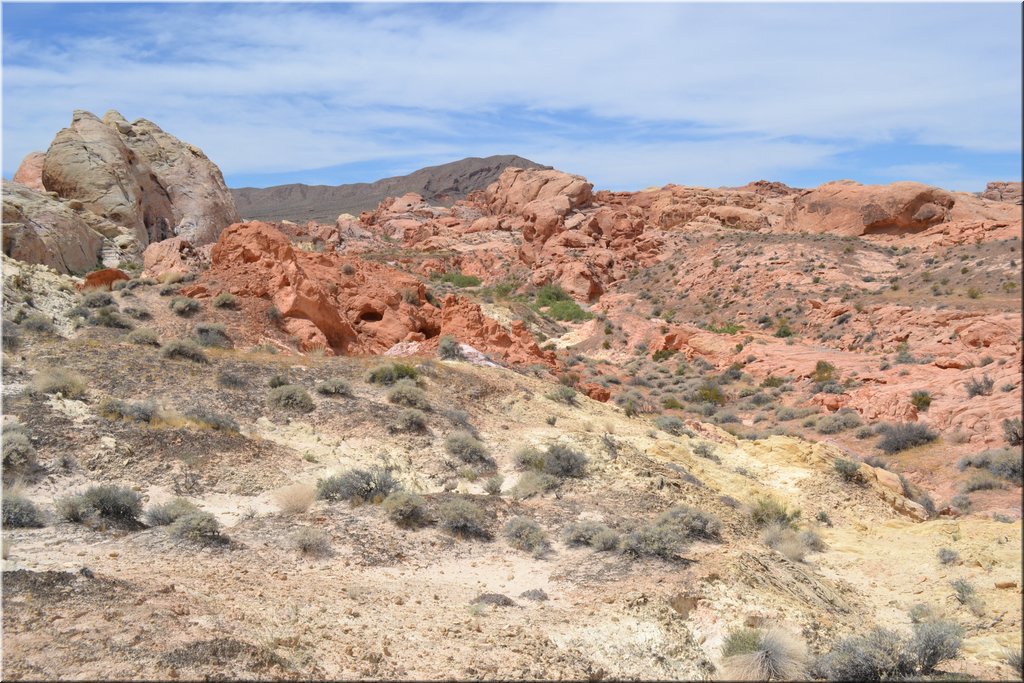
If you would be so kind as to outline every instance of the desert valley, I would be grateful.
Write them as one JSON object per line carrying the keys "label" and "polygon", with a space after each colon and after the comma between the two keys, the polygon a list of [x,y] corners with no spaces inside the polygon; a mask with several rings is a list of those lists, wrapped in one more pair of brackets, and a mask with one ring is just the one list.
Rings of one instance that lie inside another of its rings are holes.
{"label": "desert valley", "polygon": [[997,180],[975,194],[910,181],[874,186],[843,179],[804,189],[764,180],[733,188],[669,185],[632,192],[603,191],[581,176],[515,156],[473,158],[359,186],[228,188],[214,159],[150,121],[79,110],[44,152],[29,154],[3,191],[3,679],[608,679],[1021,680],[1022,568],[1021,183]]}

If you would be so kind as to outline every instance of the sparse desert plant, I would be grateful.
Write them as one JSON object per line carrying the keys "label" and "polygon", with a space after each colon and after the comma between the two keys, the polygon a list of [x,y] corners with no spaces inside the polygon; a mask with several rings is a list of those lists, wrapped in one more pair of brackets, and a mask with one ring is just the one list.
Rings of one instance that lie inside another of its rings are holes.
{"label": "sparse desert plant", "polygon": [[620,547],[621,539],[618,533],[611,529],[604,529],[593,536],[590,544],[597,552],[604,552],[614,550]]}
{"label": "sparse desert plant", "polygon": [[186,514],[179,517],[170,525],[170,532],[173,537],[199,543],[210,544],[223,541],[220,524],[213,514],[205,511],[199,511]]}
{"label": "sparse desert plant", "polygon": [[2,523],[4,528],[37,528],[45,526],[43,515],[36,505],[29,499],[19,492],[14,490],[5,490],[2,497]]}
{"label": "sparse desert plant", "polygon": [[31,443],[29,436],[25,432],[25,427],[19,422],[12,420],[4,424],[2,433],[3,443],[3,470],[9,471],[15,468],[29,467],[34,464],[35,450]]}
{"label": "sparse desert plant", "polygon": [[130,402],[109,398],[104,400],[98,405],[97,414],[109,419],[119,419],[143,422],[150,422],[157,413],[157,407],[152,401]]}
{"label": "sparse desert plant", "polygon": [[860,471],[860,464],[854,461],[843,458],[837,458],[834,463],[834,468],[837,474],[845,481],[853,483],[863,483],[864,479]]}
{"label": "sparse desert plant", "polygon": [[309,527],[301,527],[290,536],[290,545],[303,556],[321,558],[332,556],[332,548],[330,536],[323,531]]}
{"label": "sparse desert plant", "polygon": [[18,349],[21,343],[21,336],[18,328],[13,321],[4,318],[0,324],[0,335],[2,335],[2,348],[7,351],[13,351]]}
{"label": "sparse desert plant", "polygon": [[532,470],[528,470],[521,475],[511,491],[512,495],[517,499],[526,499],[539,495],[557,488],[560,482],[558,478],[549,474]]}
{"label": "sparse desert plant", "polygon": [[195,337],[198,343],[205,347],[230,348],[234,345],[227,333],[223,324],[217,323],[201,322],[196,325],[195,330]]}
{"label": "sparse desert plant", "polygon": [[173,297],[170,302],[169,307],[171,311],[180,316],[185,317],[190,316],[199,311],[200,303],[196,300],[189,297]]}
{"label": "sparse desert plant", "polygon": [[368,502],[380,502],[400,487],[399,483],[389,471],[384,469],[375,467],[368,470],[358,468],[317,481],[317,487],[318,497],[330,501],[347,501],[355,503]]}
{"label": "sparse desert plant", "polygon": [[756,526],[761,528],[776,524],[787,527],[793,527],[800,514],[800,510],[789,511],[784,504],[772,498],[763,497],[758,499],[750,506],[749,517]]}
{"label": "sparse desert plant", "polygon": [[190,341],[178,339],[166,343],[163,348],[162,355],[167,358],[179,358],[199,363],[209,363],[208,358],[199,346]]}
{"label": "sparse desert plant", "polygon": [[146,521],[150,526],[163,526],[170,525],[180,517],[200,511],[200,508],[187,499],[179,497],[164,503],[151,505],[147,510],[145,515]]}
{"label": "sparse desert plant", "polygon": [[727,401],[724,393],[719,385],[711,381],[706,381],[696,390],[696,397],[698,401],[718,406],[723,406]]}
{"label": "sparse desert plant", "polygon": [[769,629],[757,634],[756,642],[750,635],[744,635],[733,644],[733,649],[744,650],[726,657],[723,661],[723,672],[729,678],[736,680],[760,680],[765,681],[788,680],[799,680],[806,677],[807,656],[804,644],[788,633],[780,629]]}
{"label": "sparse desert plant", "polygon": [[930,429],[927,425],[919,423],[880,424],[877,431],[883,436],[876,446],[886,453],[890,454],[928,443],[938,438],[938,434]]}
{"label": "sparse desert plant", "polygon": [[312,399],[302,386],[291,384],[286,384],[272,389],[268,394],[268,404],[279,409],[304,413],[311,412],[315,407]]}
{"label": "sparse desert plant", "polygon": [[648,556],[658,557],[664,559],[673,559],[682,548],[680,535],[667,527],[655,525],[637,527],[624,535],[621,540],[621,550],[625,555],[636,558]]}
{"label": "sparse desert plant", "polygon": [[1004,483],[998,478],[986,471],[982,471],[972,475],[964,484],[961,490],[965,493],[969,493],[981,490],[989,490],[1000,489],[1004,487]]}
{"label": "sparse desert plant", "polygon": [[585,476],[586,467],[589,459],[581,452],[560,444],[552,444],[544,455],[541,468],[544,473],[561,478],[579,478]]}
{"label": "sparse desert plant", "polygon": [[834,380],[836,377],[836,369],[834,365],[824,360],[819,360],[816,364],[815,369],[811,377],[812,381],[816,383],[825,383]]}
{"label": "sparse desert plant", "polygon": [[925,675],[931,674],[940,663],[958,657],[964,633],[963,628],[954,622],[939,620],[929,620],[913,625],[913,635],[908,646],[911,657],[916,661],[919,672]]}
{"label": "sparse desert plant", "polygon": [[744,654],[748,654],[757,650],[761,640],[761,632],[756,629],[748,628],[739,628],[731,631],[727,633],[723,641],[722,652],[722,657],[726,658],[737,655]]}
{"label": "sparse desert plant", "polygon": [[279,510],[284,514],[299,514],[307,511],[317,497],[317,488],[311,485],[302,483],[296,483],[281,488],[275,493],[274,498]]}
{"label": "sparse desert plant", "polygon": [[125,314],[137,320],[148,320],[152,318],[152,316],[147,309],[132,306],[127,306],[122,310]]}
{"label": "sparse desert plant", "polygon": [[974,585],[964,579],[956,579],[951,582],[954,592],[954,596],[960,604],[966,605],[975,597],[976,589]]}
{"label": "sparse desert plant", "polygon": [[670,434],[678,436],[682,434],[686,424],[679,418],[674,416],[660,416],[655,419],[655,425],[660,429]]}
{"label": "sparse desert plant", "polygon": [[994,387],[994,381],[986,374],[980,379],[973,377],[966,382],[965,388],[968,398],[984,395],[991,395]]}
{"label": "sparse desert plant", "polygon": [[1022,651],[1019,647],[1017,650],[1007,650],[1006,655],[1006,659],[1009,666],[1016,672],[1018,677],[1024,677],[1024,657],[1022,657]]}
{"label": "sparse desert plant", "polygon": [[489,464],[493,462],[484,444],[465,431],[460,430],[452,433],[446,438],[445,445],[447,452],[467,464]]}
{"label": "sparse desert plant", "polygon": [[972,505],[970,498],[967,494],[961,493],[951,497],[950,504],[965,513],[969,511]]}
{"label": "sparse desert plant", "polygon": [[823,552],[827,550],[827,546],[817,531],[813,529],[807,529],[799,533],[799,539],[808,550],[814,552]]}
{"label": "sparse desert plant", "polygon": [[932,401],[932,398],[929,392],[922,390],[912,392],[911,397],[911,402],[914,407],[923,412],[927,411]]}
{"label": "sparse desert plant", "polygon": [[603,533],[610,530],[606,525],[593,521],[585,520],[568,524],[562,531],[562,536],[565,542],[571,546],[592,546],[596,538]]}
{"label": "sparse desert plant", "polygon": [[563,403],[567,405],[573,406],[577,404],[577,394],[576,390],[569,386],[563,385],[559,385],[553,390],[545,394],[545,397],[551,400]]}
{"label": "sparse desert plant", "polygon": [[543,466],[543,453],[536,448],[528,446],[520,449],[514,456],[515,467],[521,470],[540,470]]}
{"label": "sparse desert plant", "polygon": [[861,426],[861,422],[857,414],[851,411],[843,411],[830,415],[826,415],[819,418],[816,424],[816,430],[822,434],[835,434],[850,428]]}
{"label": "sparse desert plant", "polygon": [[490,534],[487,529],[485,513],[478,506],[469,500],[457,497],[443,501],[438,510],[438,519],[440,527],[458,537],[471,538],[490,538]]}
{"label": "sparse desert plant", "polygon": [[96,310],[90,321],[94,325],[118,329],[124,329],[129,330],[134,328],[132,321],[123,315],[113,306],[106,306]]}
{"label": "sparse desert plant", "polygon": [[719,540],[721,536],[721,523],[719,519],[711,514],[695,508],[684,505],[679,505],[671,508],[660,515],[654,524],[671,529],[685,538],[695,538],[711,540]]}
{"label": "sparse desert plant", "polygon": [[909,643],[906,637],[892,630],[876,627],[865,636],[852,636],[838,641],[830,651],[819,657],[814,666],[815,677],[836,681],[877,681],[901,678],[914,673],[916,663],[909,649]]}
{"label": "sparse desert plant", "polygon": [[47,334],[52,334],[55,330],[52,319],[48,316],[41,313],[34,312],[28,314],[21,322],[22,328],[31,332]]}
{"label": "sparse desert plant", "polygon": [[429,523],[429,519],[424,499],[415,493],[400,491],[389,494],[383,501],[382,507],[389,517],[399,526],[409,528],[416,528],[421,527]]}
{"label": "sparse desert plant", "polygon": [[720,457],[716,454],[714,445],[708,442],[702,441],[693,446],[693,453],[699,457],[705,458],[717,463],[721,462]]}
{"label": "sparse desert plant", "polygon": [[416,432],[425,430],[427,425],[427,416],[423,411],[413,408],[408,408],[401,411],[396,418],[390,429],[394,431]]}
{"label": "sparse desert plant", "polygon": [[290,384],[292,384],[287,377],[281,374],[274,374],[268,381],[268,386],[272,389]]}
{"label": "sparse desert plant", "polygon": [[47,368],[39,371],[30,383],[30,392],[35,395],[62,394],[65,398],[80,399],[84,397],[86,388],[86,382],[84,378],[76,373],[59,368]]}
{"label": "sparse desert plant", "polygon": [[445,360],[460,360],[465,358],[458,340],[450,336],[444,336],[439,339],[438,353],[439,357]]}
{"label": "sparse desert plant", "polygon": [[418,375],[416,369],[411,365],[404,363],[391,363],[391,364],[379,366],[370,372],[367,379],[368,383],[391,385],[402,379],[416,380]]}
{"label": "sparse desert plant", "polygon": [[316,391],[322,395],[331,396],[335,396],[352,397],[353,395],[350,384],[346,380],[339,378],[330,378],[316,385]]}
{"label": "sparse desert plant", "polygon": [[390,402],[395,404],[427,411],[431,409],[431,405],[424,391],[417,387],[414,380],[404,379],[398,381],[388,393],[387,397]]}
{"label": "sparse desert plant", "polygon": [[132,331],[128,336],[128,340],[134,344],[156,346],[160,345],[158,332],[154,329],[149,327],[140,327]]}
{"label": "sparse desert plant", "polygon": [[954,564],[959,562],[960,558],[958,551],[948,548],[940,548],[937,554],[939,561],[944,565]]}
{"label": "sparse desert plant", "polygon": [[104,291],[93,291],[83,295],[81,302],[83,306],[90,308],[99,308],[113,305],[115,303],[111,293]]}
{"label": "sparse desert plant", "polygon": [[506,523],[503,532],[506,539],[512,547],[532,553],[535,557],[539,557],[550,551],[550,544],[542,527],[535,520],[520,516],[511,519]]}
{"label": "sparse desert plant", "polygon": [[95,485],[78,494],[57,501],[58,513],[67,521],[80,522],[92,513],[108,519],[124,521],[136,521],[142,511],[142,500],[139,494],[128,488],[115,485]]}
{"label": "sparse desert plant", "polygon": [[792,562],[802,562],[809,549],[796,531],[789,527],[778,523],[773,523],[762,532],[762,541],[768,546],[780,553]]}
{"label": "sparse desert plant", "polygon": [[497,474],[490,477],[484,482],[484,490],[489,495],[496,496],[500,495],[504,481],[504,476]]}
{"label": "sparse desert plant", "polygon": [[983,468],[993,475],[1012,482],[1019,484],[1024,476],[1024,463],[1022,463],[1022,453],[1019,448],[988,449],[976,455],[966,457],[961,459],[958,466],[961,472],[968,467]]}
{"label": "sparse desert plant", "polygon": [[212,302],[212,305],[217,308],[236,309],[238,306],[238,302],[237,297],[227,292],[222,292],[215,297]]}
{"label": "sparse desert plant", "polygon": [[1004,419],[1002,422],[1002,428],[1004,433],[1004,437],[1009,446],[1014,447],[1021,446],[1024,441],[1024,425],[1022,425],[1022,420],[1020,417],[1011,419]]}
{"label": "sparse desert plant", "polygon": [[218,385],[225,388],[232,389],[242,389],[248,387],[249,382],[245,376],[227,370],[223,370],[218,373],[216,380]]}

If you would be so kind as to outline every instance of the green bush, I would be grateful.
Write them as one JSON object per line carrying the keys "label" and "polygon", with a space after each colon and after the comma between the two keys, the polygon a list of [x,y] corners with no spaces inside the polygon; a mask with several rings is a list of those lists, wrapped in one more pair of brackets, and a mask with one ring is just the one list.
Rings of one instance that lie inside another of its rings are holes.
{"label": "green bush", "polygon": [[752,522],[758,527],[766,527],[773,524],[777,524],[787,527],[793,527],[800,514],[800,510],[789,511],[784,504],[772,498],[764,497],[756,500],[750,508],[749,515]]}
{"label": "green bush", "polygon": [[317,481],[318,498],[330,501],[348,501],[353,503],[372,502],[380,502],[400,487],[399,483],[388,470],[375,467],[368,470],[358,468]]}
{"label": "green bush", "polygon": [[4,491],[2,499],[2,523],[5,528],[37,528],[45,526],[43,515],[36,505],[30,500],[22,495],[9,491]]}
{"label": "green bush", "polygon": [[438,512],[439,525],[445,530],[459,537],[490,539],[490,534],[487,529],[485,513],[475,504],[463,498],[453,498],[441,503]]}
{"label": "green bush", "polygon": [[929,429],[927,425],[919,423],[898,423],[896,424],[883,424],[878,427],[878,431],[882,434],[882,438],[877,445],[883,451],[890,454],[928,443],[938,438],[938,434]]}
{"label": "green bush", "polygon": [[172,340],[164,345],[162,355],[167,358],[180,358],[199,363],[210,363],[204,352],[195,344],[191,342],[183,340]]}
{"label": "green bush", "polygon": [[198,311],[200,307],[200,303],[196,300],[189,297],[173,297],[170,302],[169,307],[171,311],[180,316],[186,317],[192,315]]}
{"label": "green bush", "polygon": [[548,310],[548,315],[555,320],[562,321],[578,322],[593,319],[593,314],[583,309],[574,301],[558,301],[549,305]]}
{"label": "green bush", "polygon": [[759,630],[748,628],[740,628],[727,633],[722,645],[722,658],[743,654],[747,654],[757,650],[761,641],[761,634]]}
{"label": "green bush", "polygon": [[538,557],[543,555],[550,550],[550,544],[544,531],[537,522],[525,517],[514,517],[507,522],[504,528],[505,538],[512,547],[529,552]]}
{"label": "green bush", "polygon": [[812,380],[817,383],[825,383],[834,380],[836,377],[836,369],[834,365],[824,360],[819,360],[816,364],[815,369],[811,377]]}
{"label": "green bush", "polygon": [[448,283],[460,288],[467,287],[475,287],[481,284],[481,279],[475,276],[464,275],[458,272],[447,272],[440,277],[440,281]]}
{"label": "green bush", "polygon": [[353,397],[352,388],[346,380],[339,378],[330,378],[316,385],[316,390],[319,394],[329,396],[334,396]]}
{"label": "green bush", "polygon": [[311,412],[315,406],[312,399],[302,386],[291,384],[287,384],[271,389],[268,395],[268,404],[279,409],[306,413]]}
{"label": "green bush", "polygon": [[475,438],[468,432],[460,430],[452,433],[446,438],[445,445],[447,452],[467,464],[494,464],[484,444]]}
{"label": "green bush", "polygon": [[404,379],[398,381],[387,395],[388,401],[394,404],[427,411],[431,410],[431,405],[425,392],[417,387],[414,381],[409,379]]}
{"label": "green bush", "polygon": [[911,397],[911,402],[914,407],[923,412],[927,411],[932,401],[932,398],[929,392],[922,390],[912,392]]}
{"label": "green bush", "polygon": [[238,299],[233,295],[227,292],[222,292],[215,297],[212,302],[212,305],[217,308],[236,309],[238,306]]}
{"label": "green bush", "polygon": [[727,400],[724,393],[719,385],[711,381],[706,381],[696,390],[696,397],[698,401],[719,406],[724,406]]}
{"label": "green bush", "polygon": [[224,324],[203,322],[196,325],[195,332],[195,337],[199,344],[205,347],[232,348],[233,344],[230,337],[227,335]]}
{"label": "green bush", "polygon": [[402,379],[409,379],[413,380],[417,379],[417,372],[415,368],[405,363],[392,363],[392,364],[380,366],[372,370],[368,376],[367,381],[371,383],[391,385]]}
{"label": "green bush", "polygon": [[200,511],[197,505],[186,499],[180,497],[161,504],[156,504],[149,507],[146,512],[146,521],[151,526],[162,526],[169,525],[176,521],[180,517]]}
{"label": "green bush", "polygon": [[834,463],[834,468],[837,473],[845,481],[853,483],[863,483],[863,478],[860,471],[860,464],[855,461],[842,458],[837,458]]}
{"label": "green bush", "polygon": [[541,307],[545,306],[549,306],[554,303],[561,301],[571,301],[571,297],[558,284],[548,284],[539,288],[536,293],[535,298],[536,304]]}
{"label": "green bush", "polygon": [[425,502],[421,496],[409,492],[397,491],[389,495],[383,500],[382,507],[388,515],[397,525],[408,528],[418,528],[429,523]]}

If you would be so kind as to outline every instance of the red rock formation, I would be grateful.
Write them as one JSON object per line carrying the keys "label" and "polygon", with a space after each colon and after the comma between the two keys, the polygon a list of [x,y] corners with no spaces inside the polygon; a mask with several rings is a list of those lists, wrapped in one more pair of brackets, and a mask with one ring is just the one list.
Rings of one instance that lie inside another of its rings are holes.
{"label": "red rock formation", "polygon": [[36,151],[28,154],[21,163],[12,180],[18,183],[38,192],[47,192],[42,181],[42,175],[43,163],[45,159],[45,153]]}
{"label": "red rock formation", "polygon": [[86,275],[83,282],[76,286],[80,291],[97,290],[105,290],[110,291],[114,282],[121,280],[127,280],[131,279],[128,275],[119,269],[112,268],[108,268],[91,272]]}
{"label": "red rock formation", "polygon": [[188,272],[194,269],[200,260],[199,255],[190,243],[182,237],[175,237],[150,244],[143,252],[143,261],[144,271],[147,275],[155,276],[168,271]]}

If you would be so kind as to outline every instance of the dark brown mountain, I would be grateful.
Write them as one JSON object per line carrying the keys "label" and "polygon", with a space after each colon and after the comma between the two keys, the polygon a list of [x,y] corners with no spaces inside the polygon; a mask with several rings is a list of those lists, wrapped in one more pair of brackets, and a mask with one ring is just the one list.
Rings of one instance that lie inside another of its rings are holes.
{"label": "dark brown mountain", "polygon": [[335,186],[292,184],[260,188],[243,188],[231,189],[239,215],[246,219],[334,222],[341,213],[348,213],[355,215],[364,210],[373,210],[383,198],[414,192],[420,194],[431,204],[448,205],[467,196],[470,192],[483,189],[496,180],[506,167],[535,168],[551,168],[515,155],[496,155],[484,158],[472,157],[445,164],[421,169],[407,175],[382,179],[372,183],[360,183]]}

